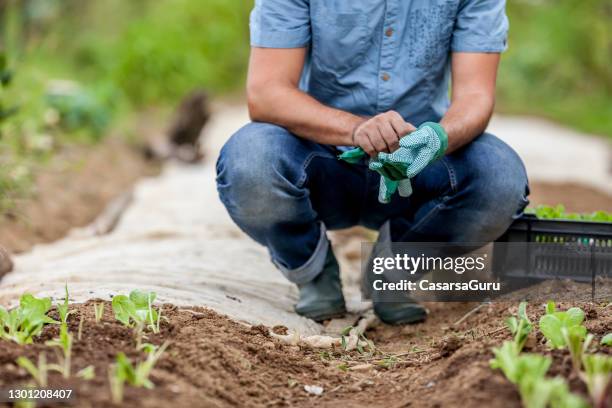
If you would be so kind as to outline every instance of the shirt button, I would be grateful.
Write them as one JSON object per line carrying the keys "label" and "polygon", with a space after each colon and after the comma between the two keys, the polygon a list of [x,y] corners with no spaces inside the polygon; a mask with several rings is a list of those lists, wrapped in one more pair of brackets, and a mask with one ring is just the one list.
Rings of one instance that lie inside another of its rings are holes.
{"label": "shirt button", "polygon": [[387,37],[391,37],[392,36],[394,32],[393,28],[388,28],[385,33],[385,34]]}
{"label": "shirt button", "polygon": [[381,77],[382,80],[384,81],[388,81],[390,79],[390,75],[388,73],[384,73]]}

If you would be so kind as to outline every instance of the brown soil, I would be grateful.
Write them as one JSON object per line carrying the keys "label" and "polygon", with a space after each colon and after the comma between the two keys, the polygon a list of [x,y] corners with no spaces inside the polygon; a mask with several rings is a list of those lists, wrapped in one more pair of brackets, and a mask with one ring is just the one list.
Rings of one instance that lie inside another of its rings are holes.
{"label": "brown soil", "polygon": [[600,191],[580,185],[571,183],[564,183],[560,184],[536,182],[531,184],[531,194],[529,198],[532,206],[541,205],[552,205],[563,204],[569,212],[587,213],[600,210],[608,211],[612,211],[612,196],[606,194]]}
{"label": "brown soil", "polygon": [[[427,304],[432,313],[429,321],[414,326],[392,327],[381,324],[366,333],[379,350],[374,355],[332,350],[327,352],[283,344],[269,336],[267,327],[247,327],[209,310],[198,308],[186,310],[166,305],[163,312],[168,318],[158,335],[149,335],[148,342],[159,345],[168,340],[171,344],[150,376],[156,387],[152,390],[126,388],[124,406],[156,407],[181,406],[327,406],[442,407],[520,407],[518,394],[500,373],[489,368],[490,349],[510,337],[503,327],[503,318],[516,311],[516,305],[498,304],[483,306],[457,326],[453,324],[474,308],[475,304],[433,304]],[[114,320],[108,303],[102,323],[95,324],[91,302],[73,306],[75,312],[70,319],[70,331],[77,333],[80,319],[84,319],[81,340],[75,340],[73,355],[73,373],[89,365],[95,365],[96,377],[90,381],[73,378],[67,381],[54,372],[50,377],[50,388],[74,388],[76,397],[70,405],[81,407],[111,406],[107,370],[120,350],[134,360],[143,359],[143,353],[136,351],[131,331]],[[52,363],[56,355],[43,343],[57,335],[57,326],[48,326],[33,345],[24,346],[3,342],[0,351],[0,388],[23,386],[30,381],[28,375],[14,363],[17,356],[26,356],[33,360],[44,350]],[[555,358],[550,374],[568,377],[573,391],[586,396],[586,388],[571,374],[571,364],[565,352],[548,352],[541,339],[535,336],[528,342],[527,350],[543,352]],[[587,328],[599,338],[612,329],[612,315],[608,306],[581,304],[587,312]],[[377,363],[384,357],[383,352],[398,355],[396,363],[386,368]],[[323,387],[322,395],[316,396],[304,391],[305,384]],[[541,312],[531,305],[529,312],[535,321]],[[274,332],[284,331],[277,327]]]}
{"label": "brown soil", "polygon": [[0,246],[13,253],[26,251],[34,244],[53,241],[62,237],[72,228],[87,225],[105,208],[109,201],[129,189],[138,178],[157,173],[159,166],[145,160],[144,155],[136,148],[116,138],[110,138],[96,147],[78,146],[68,147],[58,155],[48,167],[41,171],[36,181],[32,196],[19,201],[16,205],[16,210],[0,217]]}

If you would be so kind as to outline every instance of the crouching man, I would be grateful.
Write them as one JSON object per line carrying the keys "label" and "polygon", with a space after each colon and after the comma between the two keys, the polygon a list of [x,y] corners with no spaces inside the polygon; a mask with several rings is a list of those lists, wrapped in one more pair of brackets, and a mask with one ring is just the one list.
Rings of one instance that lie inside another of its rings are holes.
{"label": "crouching man", "polygon": [[[252,121],[231,137],[222,150],[217,166],[218,193],[234,222],[253,239],[266,246],[276,267],[300,289],[296,313],[320,321],[345,313],[338,266],[325,231],[360,225],[375,230],[386,224],[393,242],[489,242],[499,237],[527,204],[527,177],[521,160],[507,144],[485,131],[494,107],[496,75],[501,52],[506,48],[508,25],[504,0],[257,0],[251,15],[251,52],[247,89],[249,110]],[[373,299],[376,314],[390,325],[423,321],[426,310],[406,296],[404,302],[385,302],[384,293]],[[341,153],[349,154],[351,160],[338,160]]]}

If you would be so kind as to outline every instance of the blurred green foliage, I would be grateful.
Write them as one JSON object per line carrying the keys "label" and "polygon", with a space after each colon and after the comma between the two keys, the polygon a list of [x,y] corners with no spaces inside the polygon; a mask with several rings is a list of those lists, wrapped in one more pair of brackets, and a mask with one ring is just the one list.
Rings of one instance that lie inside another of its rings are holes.
{"label": "blurred green foliage", "polygon": [[612,136],[612,0],[508,0],[508,13],[510,20],[510,39],[508,52],[503,56],[499,77],[498,109],[505,112],[543,116],[589,132]]}
{"label": "blurred green foliage", "polygon": [[[248,16],[254,0],[0,0],[0,49],[8,52],[9,59],[0,62],[0,197],[30,180],[33,169],[66,143],[96,143],[108,132],[107,128],[132,112],[152,106],[174,106],[186,92],[202,87],[215,94],[243,90],[249,49]],[[499,79],[498,109],[504,112],[545,116],[586,131],[612,136],[612,0],[508,0],[508,12],[511,24],[509,51],[503,56]],[[63,84],[64,88],[59,94],[57,84]]]}

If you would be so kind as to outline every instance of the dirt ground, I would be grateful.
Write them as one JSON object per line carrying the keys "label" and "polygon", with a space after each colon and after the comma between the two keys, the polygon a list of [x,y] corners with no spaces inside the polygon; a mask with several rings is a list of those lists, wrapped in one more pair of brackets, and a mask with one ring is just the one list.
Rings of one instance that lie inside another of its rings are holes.
{"label": "dirt ground", "polygon": [[557,184],[551,183],[533,182],[530,186],[531,190],[530,199],[532,206],[541,205],[552,205],[563,204],[569,212],[587,213],[600,210],[608,211],[612,211],[612,197],[600,191],[576,184],[570,183]]}
{"label": "dirt ground", "polygon": [[55,158],[52,164],[41,173],[36,180],[33,194],[17,203],[15,211],[0,217],[0,245],[12,252],[22,252],[31,248],[34,244],[53,241],[62,237],[72,228],[87,225],[105,208],[109,201],[129,189],[135,181],[144,176],[156,174],[158,167],[145,159],[143,154],[133,146],[114,138],[110,138],[94,148],[84,146],[68,148]]}
{"label": "dirt ground", "polygon": [[[149,335],[148,341],[157,345],[170,340],[170,345],[152,373],[153,390],[126,388],[124,406],[161,407],[170,406],[295,406],[299,407],[347,405],[353,407],[520,407],[518,394],[500,373],[489,368],[490,348],[511,337],[503,325],[503,319],[516,311],[516,304],[494,304],[483,306],[460,323],[456,323],[477,305],[467,303],[427,304],[432,314],[427,322],[413,326],[393,327],[381,324],[367,332],[366,336],[374,342],[375,352],[345,352],[340,349],[325,351],[283,344],[269,335],[269,329],[262,326],[248,327],[230,320],[210,310],[198,308],[180,309],[166,304],[163,312],[168,318],[158,335]],[[134,360],[143,359],[143,353],[137,352],[131,331],[114,320],[109,303],[101,323],[95,323],[92,301],[85,304],[72,306],[75,312],[69,319],[71,332],[77,333],[80,320],[84,320],[81,340],[75,339],[73,358],[73,373],[89,365],[95,365],[95,379],[88,381],[78,379],[64,380],[56,372],[50,376],[49,385],[54,388],[74,388],[76,396],[70,406],[101,407],[111,405],[107,372],[117,353],[123,351]],[[0,351],[0,388],[24,385],[30,381],[27,374],[14,363],[18,356],[25,355],[34,361],[40,352],[45,352],[50,363],[57,357],[44,343],[58,334],[57,326],[47,326],[34,345],[22,346],[3,342]],[[548,352],[541,338],[532,335],[526,350],[545,352],[555,359],[549,374],[566,376],[574,392],[586,395],[586,388],[571,374],[571,362],[566,352]],[[586,325],[598,340],[612,329],[611,305],[580,304],[587,312]],[[535,321],[543,311],[542,305],[530,305],[528,312]],[[318,396],[308,393],[304,387],[309,385],[323,387],[323,393]],[[610,353],[609,347],[601,352]],[[571,305],[561,304],[561,309]]]}

